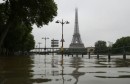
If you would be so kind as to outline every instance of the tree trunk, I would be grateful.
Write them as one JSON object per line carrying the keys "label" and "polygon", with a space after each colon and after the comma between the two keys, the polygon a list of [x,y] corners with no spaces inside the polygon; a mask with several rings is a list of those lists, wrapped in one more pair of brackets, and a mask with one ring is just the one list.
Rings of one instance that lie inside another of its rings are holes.
{"label": "tree trunk", "polygon": [[7,35],[8,32],[10,28],[13,23],[13,20],[9,20],[5,27],[4,28],[0,35],[0,53],[1,51],[1,50],[4,40]]}
{"label": "tree trunk", "polygon": [[3,31],[0,36],[0,50],[1,52],[1,48],[3,44],[5,38],[7,34],[10,27],[9,28],[9,24]]}
{"label": "tree trunk", "polygon": [[[2,32],[1,30],[0,39],[0,53],[1,55],[1,50],[5,37],[6,37],[9,30],[14,21],[15,17],[14,19],[15,15],[14,17],[13,13],[10,14],[6,16],[10,16],[9,17],[4,27],[3,28]],[[6,3],[6,7],[5,8],[7,12],[9,5],[9,0],[7,0]],[[11,3],[11,5],[12,5],[12,4]]]}

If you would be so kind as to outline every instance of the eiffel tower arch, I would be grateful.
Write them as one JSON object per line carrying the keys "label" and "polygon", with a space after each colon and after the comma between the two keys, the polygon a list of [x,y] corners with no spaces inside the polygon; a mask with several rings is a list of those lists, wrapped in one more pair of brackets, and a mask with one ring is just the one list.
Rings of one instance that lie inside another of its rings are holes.
{"label": "eiffel tower arch", "polygon": [[75,21],[74,32],[71,44],[70,44],[69,48],[85,48],[83,43],[82,42],[79,31],[78,17],[78,9],[76,7],[75,12]]}

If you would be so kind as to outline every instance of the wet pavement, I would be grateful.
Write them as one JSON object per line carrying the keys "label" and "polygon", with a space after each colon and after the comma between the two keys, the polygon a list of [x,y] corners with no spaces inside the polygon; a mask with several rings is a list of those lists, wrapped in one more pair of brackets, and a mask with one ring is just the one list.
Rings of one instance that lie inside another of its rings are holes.
{"label": "wet pavement", "polygon": [[109,60],[108,61],[107,56],[100,56],[100,59],[96,59],[96,56],[94,55],[89,59],[88,60],[88,55],[84,55],[83,57],[79,55],[79,56],[74,55],[73,57],[71,56],[64,56],[62,60],[62,58],[61,55],[53,55],[55,56],[49,55],[34,55],[30,56],[12,56],[0,57],[0,84],[129,84],[130,82],[130,55],[128,55],[126,60],[123,60],[123,56],[121,55],[114,56],[110,57],[113,59]]}

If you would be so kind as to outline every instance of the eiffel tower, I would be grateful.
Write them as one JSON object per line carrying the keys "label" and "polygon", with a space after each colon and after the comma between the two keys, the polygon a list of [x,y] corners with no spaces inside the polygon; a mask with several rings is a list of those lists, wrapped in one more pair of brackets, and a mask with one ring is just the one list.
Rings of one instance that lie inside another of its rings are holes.
{"label": "eiffel tower", "polygon": [[83,43],[82,42],[79,31],[78,18],[78,9],[76,7],[75,12],[75,23],[74,32],[71,44],[70,44],[69,48],[85,48]]}

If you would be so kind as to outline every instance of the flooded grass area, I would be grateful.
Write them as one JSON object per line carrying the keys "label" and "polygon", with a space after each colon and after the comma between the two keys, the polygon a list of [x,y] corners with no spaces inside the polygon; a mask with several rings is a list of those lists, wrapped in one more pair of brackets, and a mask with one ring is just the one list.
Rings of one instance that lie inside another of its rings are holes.
{"label": "flooded grass area", "polygon": [[55,56],[49,55],[34,55],[30,56],[16,56],[0,57],[0,84],[129,84],[130,82],[130,55],[128,55],[126,60],[123,60],[123,59],[122,55],[114,56],[111,57],[111,60],[106,59],[108,58],[108,57],[104,55],[100,56],[100,59],[97,59],[96,55],[92,55],[90,59],[88,59],[88,55],[84,55],[83,57],[79,55],[79,56],[73,55],[75,56],[63,56],[63,60],[61,56],[62,55],[53,55]]}

